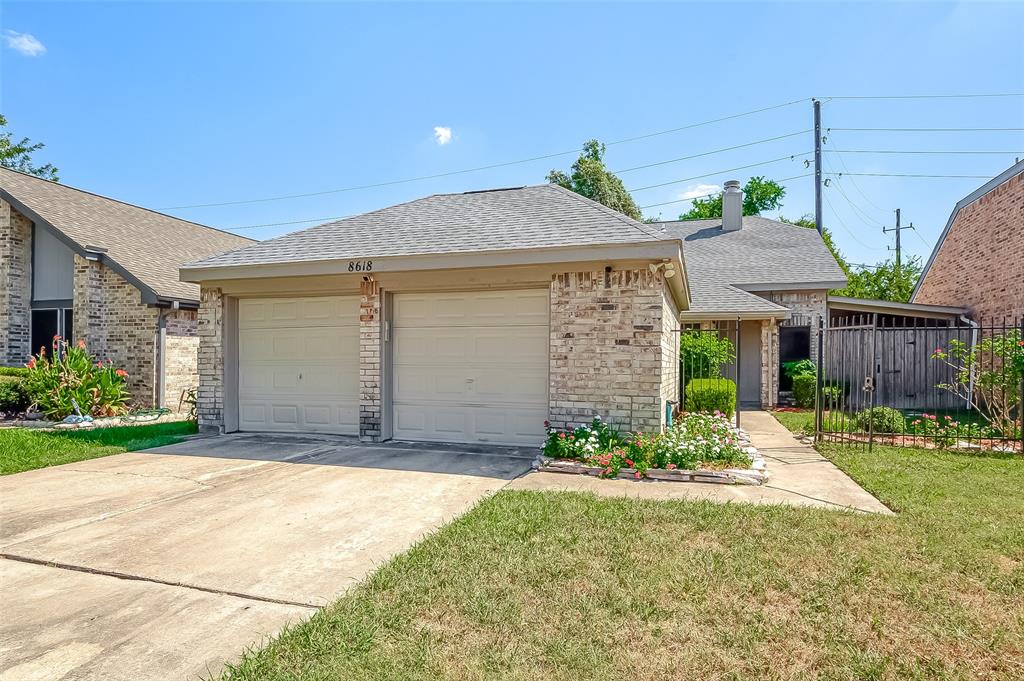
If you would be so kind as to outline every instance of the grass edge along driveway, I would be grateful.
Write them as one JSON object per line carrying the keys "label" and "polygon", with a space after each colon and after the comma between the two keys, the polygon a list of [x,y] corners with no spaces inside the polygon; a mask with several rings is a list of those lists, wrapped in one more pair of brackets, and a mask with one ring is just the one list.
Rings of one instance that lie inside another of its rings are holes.
{"label": "grass edge along driveway", "polygon": [[825,454],[899,514],[892,518],[814,509],[682,501],[659,502],[568,493],[502,491],[388,563],[344,597],[223,670],[223,680],[438,678],[568,679],[671,678],[760,679],[1007,679],[1024,677],[1024,494],[1024,460],[1005,455],[969,456],[944,452],[876,447],[874,453],[827,446]]}
{"label": "grass edge along driveway", "polygon": [[31,470],[165,445],[181,441],[186,436],[197,432],[196,423],[192,421],[180,421],[155,424],[55,431],[42,431],[26,428],[0,428],[0,475],[7,475]]}

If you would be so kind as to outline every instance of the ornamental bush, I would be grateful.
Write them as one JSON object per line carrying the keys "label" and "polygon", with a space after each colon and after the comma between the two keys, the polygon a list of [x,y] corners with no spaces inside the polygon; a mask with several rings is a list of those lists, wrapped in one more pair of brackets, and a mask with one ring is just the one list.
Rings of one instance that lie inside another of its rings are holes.
{"label": "ornamental bush", "polygon": [[7,375],[0,375],[0,411],[9,414],[16,414],[25,411],[31,402],[26,389],[24,380]]}
{"label": "ornamental bush", "polygon": [[129,395],[125,385],[127,373],[108,362],[106,365],[89,354],[82,340],[73,346],[59,336],[54,336],[49,356],[43,347],[38,355],[33,356],[27,365],[28,373],[25,384],[29,397],[42,413],[52,419],[62,419],[75,412],[76,403],[82,414],[99,417],[115,415],[124,411]]}
{"label": "ornamental bush", "polygon": [[797,407],[806,408],[814,408],[815,402],[816,384],[817,380],[815,374],[809,374],[803,373],[792,376],[792,389],[795,403]]}
{"label": "ornamental bush", "polygon": [[736,410],[736,385],[733,380],[722,378],[692,379],[686,386],[684,393],[686,412],[720,412],[730,418]]}
{"label": "ornamental bush", "polygon": [[727,337],[720,337],[716,331],[691,330],[682,333],[680,339],[680,359],[682,375],[688,380],[700,378],[710,378],[720,376],[722,366],[735,361],[734,345]]}
{"label": "ornamental bush", "polygon": [[899,410],[889,407],[879,406],[861,411],[856,417],[856,424],[864,431],[870,430],[876,433],[903,433],[905,429],[905,418]]}

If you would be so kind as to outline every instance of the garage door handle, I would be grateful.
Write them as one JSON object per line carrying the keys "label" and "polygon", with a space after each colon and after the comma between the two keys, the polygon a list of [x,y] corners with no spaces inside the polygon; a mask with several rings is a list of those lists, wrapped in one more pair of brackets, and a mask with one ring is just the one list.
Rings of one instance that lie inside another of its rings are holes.
{"label": "garage door handle", "polygon": [[298,376],[298,379],[301,380],[302,380],[303,376],[301,372]]}

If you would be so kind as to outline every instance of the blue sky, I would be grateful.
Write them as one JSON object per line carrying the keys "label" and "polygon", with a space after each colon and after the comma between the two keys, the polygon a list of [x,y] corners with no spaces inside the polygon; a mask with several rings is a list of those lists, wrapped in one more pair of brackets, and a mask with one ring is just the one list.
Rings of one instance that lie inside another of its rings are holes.
{"label": "blue sky", "polygon": [[[172,206],[226,202],[330,190],[441,173],[576,149],[587,139],[619,140],[814,96],[953,94],[1024,92],[1024,4],[839,3],[513,4],[29,3],[6,0],[0,16],[0,107],[15,132],[48,145],[38,159],[59,165],[62,182],[222,228],[349,215],[432,193],[540,183],[551,167],[568,167],[575,154],[447,177],[294,199],[187,209]],[[955,202],[985,181],[969,178],[847,177],[826,188],[826,222],[851,261],[872,263],[887,257],[880,224],[891,224],[896,206],[919,229],[903,238],[907,254],[927,255]],[[826,141],[826,171],[993,176],[1024,155],[1024,132],[911,133],[832,131]],[[822,106],[825,127],[868,128],[1024,128],[1024,97],[953,99],[831,99]],[[758,173],[778,179],[806,174],[801,157],[742,170],[721,172],[812,150],[812,134],[804,132],[772,142],[621,174],[629,189],[682,180],[633,193],[640,206],[667,202]],[[811,104],[805,101],[754,115],[608,147],[609,168],[621,170],[807,130],[811,127]],[[782,215],[795,217],[813,210],[812,179],[791,179]],[[1001,151],[999,155],[967,155],[838,153],[830,150]],[[239,231],[262,239],[316,224],[312,222]],[[644,210],[669,220],[688,206],[677,203]]]}

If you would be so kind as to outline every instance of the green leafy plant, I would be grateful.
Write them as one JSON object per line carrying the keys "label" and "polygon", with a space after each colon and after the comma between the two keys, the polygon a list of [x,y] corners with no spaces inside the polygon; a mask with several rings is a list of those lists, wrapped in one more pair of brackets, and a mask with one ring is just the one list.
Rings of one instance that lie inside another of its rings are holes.
{"label": "green leafy plant", "polygon": [[737,396],[737,390],[735,382],[729,379],[721,378],[702,378],[691,380],[686,386],[684,393],[686,412],[719,412],[729,417],[735,412]]}
{"label": "green leafy plant", "polygon": [[8,414],[16,414],[25,411],[31,402],[26,388],[24,379],[16,378],[9,376],[0,376],[0,412],[4,412]]}
{"label": "green leafy plant", "polygon": [[953,370],[953,378],[950,382],[937,384],[936,387],[947,391],[966,401],[983,416],[995,430],[1007,437],[1013,437],[1020,427],[1020,423],[1024,418],[1020,397],[1021,384],[1024,379],[1024,341],[1019,330],[1013,330],[1006,333],[982,337],[974,346],[957,339],[950,340],[948,348],[936,348],[931,358]]}
{"label": "green leafy plant", "polygon": [[816,376],[816,366],[814,362],[809,359],[802,359],[800,360],[790,361],[781,363],[783,370],[788,377],[793,378],[800,376],[807,375]]}
{"label": "green leafy plant", "polygon": [[899,434],[904,432],[906,424],[904,416],[899,410],[889,407],[878,406],[864,410],[856,415],[856,424],[864,431],[870,430],[876,433],[892,433]]}
{"label": "green leafy plant", "polygon": [[21,378],[26,378],[30,370],[26,367],[8,367],[0,366],[0,376],[14,377]]}
{"label": "green leafy plant", "polygon": [[794,401],[797,406],[803,408],[810,408],[814,407],[817,384],[817,379],[815,374],[799,373],[792,377],[792,386]]}
{"label": "green leafy plant", "polygon": [[990,428],[984,427],[977,423],[963,423],[948,415],[941,417],[934,414],[924,413],[920,417],[911,422],[907,429],[907,433],[927,437],[940,448],[946,448],[952,446],[960,439],[980,439],[991,435]]}
{"label": "green leafy plant", "polygon": [[27,366],[29,372],[25,386],[32,401],[50,419],[61,419],[75,412],[76,404],[83,415],[100,416],[112,416],[123,412],[130,396],[125,386],[127,373],[109,363],[105,365],[88,354],[84,341],[72,345],[59,336],[55,336],[51,348],[52,354],[48,355],[45,348],[41,348],[39,355],[32,357]]}
{"label": "green leafy plant", "polygon": [[706,330],[691,330],[681,334],[680,341],[680,358],[682,373],[687,380],[699,378],[711,378],[720,376],[722,367],[734,361],[735,357],[734,345],[728,338],[720,336],[716,331]]}

